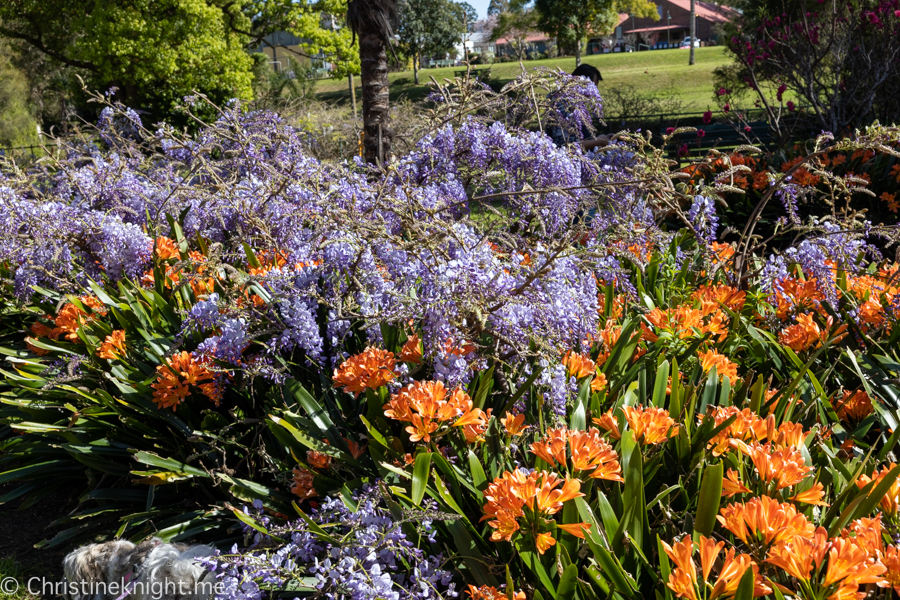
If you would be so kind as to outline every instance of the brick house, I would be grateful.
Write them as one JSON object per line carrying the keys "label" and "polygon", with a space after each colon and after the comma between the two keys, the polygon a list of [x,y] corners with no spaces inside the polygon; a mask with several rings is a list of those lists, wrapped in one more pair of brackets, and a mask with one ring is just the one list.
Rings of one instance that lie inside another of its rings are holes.
{"label": "brick house", "polygon": [[[615,37],[620,40],[625,36],[636,35],[639,43],[648,45],[652,48],[662,48],[677,44],[690,35],[690,0],[657,0],[656,4],[659,20],[648,18],[634,18],[626,14],[620,14]],[[738,14],[734,9],[709,2],[697,0],[695,4],[696,18],[696,37],[703,42],[716,41],[716,26],[729,22]]]}

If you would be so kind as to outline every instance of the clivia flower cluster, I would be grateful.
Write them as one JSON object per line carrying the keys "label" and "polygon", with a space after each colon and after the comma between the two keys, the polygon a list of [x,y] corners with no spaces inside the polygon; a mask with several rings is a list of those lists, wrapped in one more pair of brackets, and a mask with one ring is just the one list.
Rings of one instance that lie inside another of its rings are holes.
{"label": "clivia flower cluster", "polygon": [[473,407],[471,398],[458,387],[449,392],[441,381],[414,382],[400,389],[383,408],[388,418],[411,424],[406,429],[412,442],[422,441],[428,443],[441,437],[457,426],[462,429],[468,443],[476,442],[485,431],[491,410],[485,411]]}
{"label": "clivia flower cluster", "polygon": [[582,483],[577,479],[563,478],[546,471],[528,471],[520,468],[512,472],[507,471],[490,484],[485,493],[484,519],[494,530],[490,539],[509,541],[518,536],[527,537],[539,553],[543,554],[556,543],[553,533],[557,528],[577,537],[584,538],[584,531],[590,529],[590,523],[558,524],[551,518],[562,510],[564,503],[585,495],[579,491]]}

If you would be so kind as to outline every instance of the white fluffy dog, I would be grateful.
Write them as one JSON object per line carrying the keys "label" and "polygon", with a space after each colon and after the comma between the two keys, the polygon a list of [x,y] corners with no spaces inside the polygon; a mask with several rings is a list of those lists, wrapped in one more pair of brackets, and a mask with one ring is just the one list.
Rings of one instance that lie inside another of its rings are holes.
{"label": "white fluffy dog", "polygon": [[196,559],[211,556],[215,551],[211,546],[189,546],[182,544],[166,544],[156,537],[136,545],[124,539],[81,547],[67,555],[63,562],[66,582],[66,596],[71,600],[194,600],[207,600],[214,595],[215,574],[207,571]]}

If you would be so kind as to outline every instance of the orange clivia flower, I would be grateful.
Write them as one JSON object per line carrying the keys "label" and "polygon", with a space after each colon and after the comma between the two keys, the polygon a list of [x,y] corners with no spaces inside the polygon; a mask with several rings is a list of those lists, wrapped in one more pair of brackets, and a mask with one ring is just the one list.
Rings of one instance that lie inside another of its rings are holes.
{"label": "orange clivia flower", "polygon": [[421,441],[430,442],[434,433],[443,428],[438,435],[443,435],[450,430],[441,424],[445,424],[464,428],[465,437],[471,444],[485,431],[490,413],[473,408],[471,398],[458,387],[448,394],[442,382],[438,381],[413,382],[400,389],[383,408],[387,417],[412,424],[405,430],[411,434],[411,441],[416,442]]}
{"label": "orange clivia flower", "polygon": [[770,549],[767,556],[766,562],[780,568],[790,575],[802,581],[809,581],[813,567],[817,569],[821,566],[829,547],[827,531],[822,527],[818,527],[813,535],[808,537],[800,536],[790,539],[782,540]]}
{"label": "orange clivia flower", "polygon": [[542,555],[550,548],[556,544],[556,540],[551,534],[547,532],[543,532],[536,535],[535,540],[535,545],[540,554]]}
{"label": "orange clivia flower", "polygon": [[882,558],[885,552],[885,547],[883,539],[884,528],[881,522],[881,514],[879,513],[873,518],[861,518],[850,523],[841,533],[841,537],[853,540],[856,545],[864,549],[870,557],[879,559]]}
{"label": "orange clivia flower", "polygon": [[84,310],[72,303],[68,303],[61,308],[54,321],[56,327],[53,330],[57,337],[60,335],[68,341],[75,343],[80,343],[78,332],[83,326],[92,320],[98,315],[106,315],[106,308],[99,300],[91,296],[83,296],[79,298],[82,305],[91,309],[90,315]]}
{"label": "orange clivia flower", "polygon": [[[723,424],[731,417],[735,417],[731,424],[723,429],[717,436],[711,439],[708,445],[713,451],[713,456],[720,456],[734,447],[736,440],[745,441],[765,439],[767,432],[766,421],[760,418],[748,408],[740,410],[733,406],[727,407],[716,407],[712,410],[711,414],[717,427]],[[699,416],[701,423],[703,418]]]}
{"label": "orange clivia flower", "polygon": [[803,455],[797,450],[793,448],[774,448],[771,443],[763,444],[756,442],[748,445],[742,443],[738,446],[742,452],[751,458],[760,481],[767,486],[774,483],[775,489],[778,490],[798,484],[815,469],[811,466],[805,466]]}
{"label": "orange clivia flower", "polygon": [[352,393],[356,395],[367,389],[377,389],[385,385],[395,378],[394,368],[396,361],[393,353],[372,347],[368,347],[362,353],[352,356],[345,361],[335,370],[333,375],[334,387],[343,387],[345,391]]}
{"label": "orange clivia flower", "polygon": [[[663,549],[676,566],[670,575],[667,585],[678,597],[697,600],[698,575],[692,558],[694,546],[689,535],[670,546],[666,542],[661,542]],[[743,554],[735,556],[735,549],[731,548],[727,551],[719,569],[718,578],[708,597],[712,599],[722,596],[732,596],[736,591],[741,579],[749,567],[755,572],[754,596],[762,596],[772,592],[759,575],[758,568],[749,555]],[[709,585],[709,577],[726,543],[700,536],[698,545],[701,565],[702,583]]]}
{"label": "orange clivia flower", "polygon": [[508,411],[505,416],[501,421],[507,434],[511,436],[517,436],[522,434],[527,428],[525,424],[525,414],[514,415]]}
{"label": "orange clivia flower", "polygon": [[472,444],[485,441],[484,434],[487,430],[489,421],[491,417],[492,409],[488,409],[485,411],[478,409],[473,409],[455,422],[453,427],[461,427],[467,443]]}
{"label": "orange clivia flower", "polygon": [[190,393],[191,386],[197,387],[201,392],[218,405],[221,398],[221,391],[212,373],[205,367],[196,361],[191,353],[183,351],[166,359],[166,363],[157,367],[157,381],[150,386],[154,389],[153,399],[159,408],[171,408],[175,410],[186,398]]}
{"label": "orange clivia flower", "polygon": [[746,296],[746,292],[742,291],[730,286],[724,285],[709,285],[703,284],[692,294],[691,298],[702,303],[712,303],[715,305],[723,305],[735,312],[740,312],[744,305]]}
{"label": "orange clivia flower", "polygon": [[584,522],[568,524],[558,524],[557,527],[570,534],[581,539],[585,539],[585,531],[590,532],[591,524]]}
{"label": "orange clivia flower", "polygon": [[786,328],[779,334],[779,342],[795,351],[803,351],[815,345],[817,345],[822,341],[824,334],[813,318],[812,313],[805,313],[797,316],[797,323]]}
{"label": "orange clivia flower", "polygon": [[824,588],[839,582],[843,584],[856,585],[882,582],[880,575],[886,571],[886,567],[879,562],[871,560],[866,550],[858,545],[852,540],[844,538],[833,538],[828,553],[828,565],[823,583]]}
{"label": "orange clivia flower", "polygon": [[755,190],[762,191],[769,187],[769,177],[767,173],[763,171],[759,171],[752,174],[752,188]]}
{"label": "orange clivia flower", "polygon": [[711,349],[706,352],[698,353],[704,373],[709,373],[715,366],[717,375],[721,379],[728,377],[732,384],[739,379],[737,373],[737,365],[729,360],[725,355],[718,353],[715,349]]}
{"label": "orange clivia flower", "polygon": [[654,330],[649,329],[646,324],[642,324],[645,338],[652,342],[657,340],[660,334],[668,333],[679,339],[684,339],[694,336],[701,335],[705,332],[704,315],[702,311],[687,305],[681,305],[671,309],[663,310],[656,307],[644,317],[653,326]]}
{"label": "orange clivia flower", "polygon": [[667,585],[678,597],[693,600],[697,600],[697,576],[696,567],[692,559],[693,544],[689,535],[679,542],[674,542],[672,547],[665,542],[661,542],[664,550],[670,559],[675,563],[676,567],[670,574]]}
{"label": "orange clivia flower", "polygon": [[621,439],[621,434],[618,425],[618,421],[611,409],[599,417],[595,417],[592,419],[595,424],[609,433],[612,439]]}
{"label": "orange clivia flower", "polygon": [[105,341],[100,346],[98,352],[98,357],[110,360],[118,359],[123,357],[125,352],[125,330],[114,330],[110,335],[105,337]]}
{"label": "orange clivia flower", "polygon": [[307,451],[307,463],[314,468],[323,470],[329,468],[332,461],[332,457],[326,454],[311,450]]}
{"label": "orange clivia flower", "polygon": [[291,493],[302,499],[308,499],[317,495],[313,482],[314,473],[305,468],[300,466],[295,466],[292,473]]}
{"label": "orange clivia flower", "polygon": [[672,546],[665,542],[661,542],[664,550],[670,559],[675,563],[676,567],[684,573],[689,581],[694,585],[697,581],[697,574],[696,567],[692,558],[694,548],[690,536],[686,536],[679,542],[674,542]]}
{"label": "orange clivia flower", "polygon": [[591,382],[590,386],[591,392],[599,392],[607,387],[607,379],[604,373],[597,373]]}
{"label": "orange clivia flower", "polygon": [[799,535],[811,536],[816,530],[803,514],[798,512],[793,505],[779,502],[766,496],[762,496],[741,504],[731,504],[721,509],[717,519],[722,525],[745,543],[760,541],[765,547],[783,540],[789,540]]}
{"label": "orange clivia flower", "polygon": [[407,341],[401,349],[399,356],[400,361],[417,364],[421,362],[423,355],[421,341],[418,335],[414,333]]}
{"label": "orange clivia flower", "polygon": [[820,307],[820,302],[826,298],[819,289],[816,278],[804,281],[793,277],[785,277],[780,281],[779,288],[776,294],[776,315],[783,320],[790,314],[794,312],[818,311]]}
{"label": "orange clivia flower", "polygon": [[884,554],[881,559],[882,564],[887,568],[883,576],[883,582],[878,584],[881,587],[891,587],[896,594],[900,594],[900,548],[891,544],[886,549]]}
{"label": "orange clivia flower", "polygon": [[844,421],[856,422],[860,421],[874,412],[874,407],[870,398],[866,392],[862,390],[852,391],[846,390],[843,394],[842,398],[834,403],[836,411],[840,419]]}
{"label": "orange clivia flower", "polygon": [[[880,501],[880,505],[885,514],[892,518],[897,516],[900,505],[900,480],[895,480]],[[893,469],[897,466],[894,462],[875,472],[870,476],[864,474],[860,475],[856,482],[859,488],[863,488],[870,483],[874,481],[873,489],[877,486],[882,479]]]}
{"label": "orange clivia flower", "polygon": [[625,406],[623,410],[627,422],[635,440],[639,443],[649,445],[665,443],[672,436],[677,435],[680,426],[676,424],[665,409],[653,407],[643,408],[642,406],[634,407]]}
{"label": "orange clivia flower", "polygon": [[751,493],[751,490],[744,485],[738,478],[738,474],[734,469],[729,469],[726,474],[726,476],[723,480],[722,491],[722,497],[730,497],[737,494]]}
{"label": "orange clivia flower", "polygon": [[724,266],[725,271],[729,271],[729,265],[735,254],[734,247],[728,243],[712,242],[710,246],[713,254],[713,260],[720,265]]}
{"label": "orange clivia flower", "polygon": [[717,542],[714,540],[701,535],[698,544],[701,566],[701,570],[704,581],[708,581],[710,573],[721,551],[724,547],[725,543],[721,541]]}
{"label": "orange clivia flower", "polygon": [[[492,541],[509,541],[522,529],[518,519],[530,520],[533,526],[542,525],[548,518],[562,510],[565,502],[585,495],[579,491],[581,483],[578,479],[561,479],[556,474],[545,471],[537,472],[517,469],[513,472],[507,471],[490,484],[484,494],[486,501],[482,520],[488,520],[488,525],[494,530],[491,536]],[[542,554],[557,542],[549,532],[540,532],[530,529],[534,534],[534,542],[537,549]]]}
{"label": "orange clivia flower", "polygon": [[829,506],[824,500],[824,487],[819,481],[807,490],[800,492],[789,498],[792,501],[805,504],[824,506]]}
{"label": "orange clivia flower", "polygon": [[578,380],[595,374],[596,364],[588,357],[572,351],[568,351],[561,362],[566,368],[569,376],[574,377]]}
{"label": "orange clivia flower", "polygon": [[736,549],[730,548],[726,553],[716,582],[709,596],[710,600],[723,596],[734,596],[745,572],[750,568],[755,575],[753,597],[767,596],[773,590],[767,585],[759,574],[759,568],[749,555],[745,554],[736,555]]}
{"label": "orange clivia flower", "polygon": [[156,238],[155,249],[157,257],[161,260],[180,259],[180,253],[175,241],[167,237],[161,236]]}
{"label": "orange clivia flower", "polygon": [[358,459],[364,455],[367,445],[365,444],[361,444],[350,439],[344,438],[351,455],[354,459]]}
{"label": "orange clivia flower", "polygon": [[[476,587],[472,585],[468,585],[466,592],[469,596],[471,600],[509,600],[509,599],[506,593],[498,590],[492,586],[484,585],[480,587]],[[522,590],[514,594],[512,600],[525,600],[525,594]]]}
{"label": "orange clivia flower", "polygon": [[532,444],[530,451],[552,466],[557,465],[567,469],[570,463],[572,471],[579,476],[623,482],[618,456],[611,446],[601,437],[599,432],[595,427],[587,431],[560,429],[549,429],[545,438]]}

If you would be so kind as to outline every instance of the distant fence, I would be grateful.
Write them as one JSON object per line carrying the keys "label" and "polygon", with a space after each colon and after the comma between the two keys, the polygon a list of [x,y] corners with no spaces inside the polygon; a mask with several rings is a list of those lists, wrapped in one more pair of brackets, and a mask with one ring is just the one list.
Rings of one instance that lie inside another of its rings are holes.
{"label": "distant fence", "polygon": [[37,158],[46,155],[46,151],[44,147],[40,146],[20,146],[14,147],[0,148],[0,156],[15,156],[19,155],[30,156],[33,158]]}

